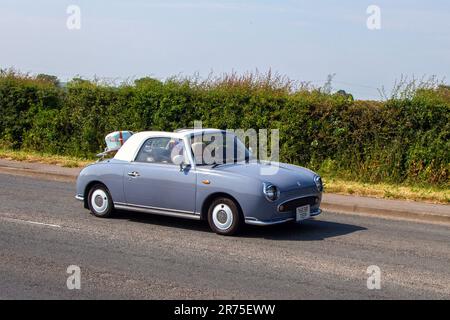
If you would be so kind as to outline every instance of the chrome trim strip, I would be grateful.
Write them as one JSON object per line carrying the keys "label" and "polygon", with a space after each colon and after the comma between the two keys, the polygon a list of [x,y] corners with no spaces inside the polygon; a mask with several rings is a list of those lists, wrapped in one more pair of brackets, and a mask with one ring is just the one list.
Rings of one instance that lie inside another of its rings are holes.
{"label": "chrome trim strip", "polygon": [[185,218],[199,220],[201,219],[200,213],[197,212],[193,213],[186,211],[160,208],[143,206],[131,205],[126,204],[118,202],[114,202],[114,208],[121,210],[127,210],[146,213],[165,215],[168,216]]}
{"label": "chrome trim strip", "polygon": [[274,221],[269,221],[269,222],[257,220],[245,219],[245,223],[247,224],[261,226],[265,226],[279,224],[294,220],[294,218],[288,218],[286,219]]}
{"label": "chrome trim strip", "polygon": [[80,195],[77,194],[75,197],[75,199],[79,200],[80,201],[84,201],[84,197]]}
{"label": "chrome trim strip", "polygon": [[133,207],[156,210],[168,211],[177,213],[192,214],[200,215],[200,213],[198,212],[193,213],[190,211],[181,210],[175,209],[166,208],[158,207],[146,206],[142,205],[130,204],[119,202],[114,202],[115,205],[122,205],[126,206]]}

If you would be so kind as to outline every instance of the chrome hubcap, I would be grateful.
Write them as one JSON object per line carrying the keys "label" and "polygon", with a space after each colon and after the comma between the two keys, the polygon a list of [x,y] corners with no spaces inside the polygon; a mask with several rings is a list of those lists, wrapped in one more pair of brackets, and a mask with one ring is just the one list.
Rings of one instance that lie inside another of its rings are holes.
{"label": "chrome hubcap", "polygon": [[214,207],[212,215],[213,220],[214,224],[217,228],[221,230],[225,230],[229,228],[232,225],[233,221],[233,216],[231,208],[228,205],[224,204],[219,204]]}
{"label": "chrome hubcap", "polygon": [[218,221],[223,224],[224,222],[225,224],[227,220],[227,216],[225,211],[221,210],[219,212],[218,210],[217,217]]}
{"label": "chrome hubcap", "polygon": [[104,199],[99,195],[97,195],[94,200],[96,205],[99,207],[101,207],[103,204]]}
{"label": "chrome hubcap", "polygon": [[101,214],[107,211],[108,207],[108,197],[105,191],[101,190],[102,189],[97,189],[92,193],[91,200],[91,204],[93,208],[97,213]]}

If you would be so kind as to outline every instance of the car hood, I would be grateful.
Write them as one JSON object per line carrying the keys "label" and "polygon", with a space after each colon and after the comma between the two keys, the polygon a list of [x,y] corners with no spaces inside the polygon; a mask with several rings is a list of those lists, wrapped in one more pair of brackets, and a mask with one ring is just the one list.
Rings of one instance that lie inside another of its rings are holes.
{"label": "car hood", "polygon": [[225,164],[212,169],[221,172],[227,172],[259,180],[262,182],[266,182],[274,184],[282,190],[298,189],[300,187],[308,187],[315,186],[314,179],[315,173],[308,169],[298,166],[281,163],[253,162],[247,163]]}

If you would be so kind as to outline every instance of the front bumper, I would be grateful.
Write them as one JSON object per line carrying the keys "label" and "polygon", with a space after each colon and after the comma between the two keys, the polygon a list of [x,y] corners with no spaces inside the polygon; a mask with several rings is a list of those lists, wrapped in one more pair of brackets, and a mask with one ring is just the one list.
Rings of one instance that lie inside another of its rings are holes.
{"label": "front bumper", "polygon": [[[295,216],[292,217],[284,218],[269,220],[259,220],[255,218],[246,218],[245,221],[246,224],[262,226],[265,226],[279,224],[295,220]],[[316,209],[315,211],[311,212],[311,217],[313,217],[317,216],[322,213],[322,209]]]}
{"label": "front bumper", "polygon": [[78,201],[83,201],[84,203],[84,196],[77,194],[75,197],[75,199],[80,200]]}

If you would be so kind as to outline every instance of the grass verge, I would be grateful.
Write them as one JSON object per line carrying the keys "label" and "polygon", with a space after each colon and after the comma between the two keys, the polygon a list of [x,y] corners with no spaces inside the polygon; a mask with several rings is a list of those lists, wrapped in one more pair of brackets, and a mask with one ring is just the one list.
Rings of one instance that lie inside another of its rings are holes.
{"label": "grass verge", "polygon": [[388,183],[368,183],[345,180],[333,177],[334,178],[328,178],[324,175],[323,179],[325,186],[325,191],[331,193],[365,196],[380,198],[395,199],[419,201],[444,204],[450,204],[450,188],[432,186],[420,185],[386,184]]}
{"label": "grass verge", "polygon": [[[323,177],[326,192],[339,194],[364,196],[381,198],[411,200],[445,204],[450,204],[450,188],[431,186],[417,186],[380,183],[366,183],[342,179],[334,177],[329,177],[325,174]],[[34,162],[57,165],[70,168],[87,166],[87,164],[92,163],[94,159],[90,159],[67,156],[54,155],[29,151],[4,149],[0,148],[0,159],[4,159],[29,162]]]}
{"label": "grass verge", "polygon": [[55,155],[31,151],[19,150],[13,150],[0,148],[0,159],[14,160],[17,161],[31,162],[42,163],[47,164],[58,165],[62,167],[74,168],[86,166],[87,164],[92,163],[95,159],[77,158],[79,157],[65,156]]}

